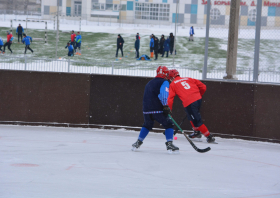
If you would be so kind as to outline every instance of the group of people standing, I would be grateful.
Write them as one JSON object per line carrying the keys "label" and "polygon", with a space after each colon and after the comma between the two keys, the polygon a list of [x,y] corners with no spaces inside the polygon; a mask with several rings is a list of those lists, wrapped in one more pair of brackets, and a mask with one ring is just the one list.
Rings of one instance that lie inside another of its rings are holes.
{"label": "group of people standing", "polygon": [[74,30],[73,29],[69,41],[65,47],[66,48],[68,48],[68,54],[66,55],[70,56],[74,56],[74,55],[76,51],[76,55],[82,55],[81,44],[82,46],[82,36],[80,32],[77,32],[77,35],[76,35]]}
{"label": "group of people standing", "polygon": [[70,40],[65,47],[66,48],[68,48],[68,56],[74,56],[75,51],[76,53],[76,55],[81,55],[81,51],[82,35],[81,37],[80,32],[77,32],[77,36],[74,31],[75,30],[72,30],[70,38]]}
{"label": "group of people standing", "polygon": [[170,33],[169,37],[165,38],[165,37],[163,34],[160,39],[160,41],[153,33],[150,37],[150,57],[153,58],[155,54],[155,60],[159,59],[158,58],[158,54],[161,54],[161,57],[165,57],[164,56],[166,52],[166,57],[168,57],[169,53],[169,51],[172,56],[173,52],[176,54],[176,50],[174,51],[174,47],[175,37],[173,34],[174,33]]}
{"label": "group of people standing", "polygon": [[[24,45],[25,43],[25,49],[24,54],[26,54],[28,48],[32,53],[34,52],[30,47],[32,41],[32,37],[26,35],[26,33],[24,33],[24,30],[20,23],[19,26],[17,28],[16,33],[18,36],[18,44],[21,41]],[[13,42],[14,38],[11,32],[9,31],[7,31],[7,39],[5,45],[2,38],[0,36],[0,53],[3,53],[4,55],[6,47],[8,48],[11,53],[13,53],[11,46]],[[2,47],[4,46],[4,48],[2,51]],[[23,39],[22,37],[23,35]]]}

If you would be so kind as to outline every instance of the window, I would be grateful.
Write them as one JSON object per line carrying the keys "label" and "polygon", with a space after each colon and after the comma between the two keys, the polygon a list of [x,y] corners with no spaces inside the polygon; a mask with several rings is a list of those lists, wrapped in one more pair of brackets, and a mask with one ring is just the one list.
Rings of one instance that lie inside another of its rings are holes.
{"label": "window", "polygon": [[82,3],[77,1],[75,1],[74,4],[74,15],[77,16],[81,16],[82,10]]}
{"label": "window", "polygon": [[113,10],[113,4],[106,4],[106,10]]}
{"label": "window", "polygon": [[50,6],[44,6],[44,15],[49,15],[50,13]]}
{"label": "window", "polygon": [[249,19],[253,22],[256,22],[256,17],[257,13],[256,9],[252,9],[254,10],[250,10],[248,14]]}
{"label": "window", "polygon": [[220,16],[220,11],[216,8],[212,9],[210,11],[210,18],[213,20],[217,20]]}
{"label": "window", "polygon": [[120,10],[125,11],[127,10],[127,5],[125,4],[121,4],[121,6]]}
{"label": "window", "polygon": [[98,3],[93,3],[92,5],[92,9],[95,10],[100,10],[100,4]]}
{"label": "window", "polygon": [[121,10],[124,5],[125,10],[126,9],[126,5],[117,4],[113,4],[97,3],[92,3],[92,10],[112,10],[116,11]]}
{"label": "window", "polygon": [[115,11],[120,10],[122,6],[120,5],[122,4],[113,4],[113,10]]}
{"label": "window", "polygon": [[135,17],[136,19],[153,20],[159,20],[168,21],[169,19],[170,5],[168,4],[163,4],[145,3],[136,3],[135,6]]}
{"label": "window", "polygon": [[105,10],[106,6],[105,7],[105,3],[100,3],[100,10]]}

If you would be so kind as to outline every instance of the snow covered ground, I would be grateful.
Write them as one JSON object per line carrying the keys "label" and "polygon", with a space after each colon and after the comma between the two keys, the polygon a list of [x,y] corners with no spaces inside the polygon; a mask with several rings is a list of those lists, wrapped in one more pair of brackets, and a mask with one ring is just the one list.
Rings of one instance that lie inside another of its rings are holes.
{"label": "snow covered ground", "polygon": [[139,133],[121,129],[117,130],[70,128],[40,127],[0,125],[0,198],[59,198],[63,197],[72,198],[85,198],[89,197],[108,198],[129,198],[133,197],[158,198],[169,197],[183,198],[187,197],[194,198],[247,198],[258,197],[280,198],[280,163],[279,144],[230,139],[217,138],[218,145],[210,145],[204,142],[195,144],[200,148],[211,146],[212,150],[204,154],[197,153],[182,135],[178,135],[178,140],[174,141],[180,149],[180,155],[170,155],[166,153],[165,139],[162,134],[150,133],[139,151],[135,152],[130,151],[131,144],[135,142]]}
{"label": "snow covered ground", "polygon": [[[171,68],[182,69],[189,77],[201,79],[201,73],[204,63],[205,27],[195,27],[195,42],[189,42],[188,37],[189,27],[179,27],[177,33],[177,43],[176,48],[178,53],[174,58],[174,66],[173,63],[173,57],[165,58],[160,58],[156,61],[143,62],[135,60],[134,46],[135,38],[135,33],[140,32],[141,40],[140,54],[149,54],[149,36],[152,32],[158,37],[162,34],[167,35],[171,32],[174,32],[174,24],[167,26],[160,25],[136,24],[121,24],[100,22],[82,21],[82,34],[83,38],[82,51],[82,56],[75,56],[70,59],[78,62],[68,71],[73,72],[85,72],[94,71],[91,73],[113,73],[111,67],[113,64],[124,71],[117,72],[117,69],[113,74],[142,76],[154,76],[154,72],[150,75],[145,74],[150,73],[149,69],[155,68],[159,65],[165,65]],[[260,71],[259,78],[259,82],[280,82],[280,58],[278,54],[280,50],[280,29],[276,27],[273,29],[262,29],[261,33],[261,37],[259,67]],[[210,34],[208,60],[207,78],[222,79],[225,75],[228,29],[224,28],[218,28],[213,26],[210,30]],[[254,27],[245,29],[241,28],[239,31],[239,37],[237,61],[237,78],[240,80],[251,81],[254,61],[255,31]],[[33,42],[31,46],[36,53],[27,55],[28,58],[37,58],[42,60],[40,64],[36,63],[28,64],[26,68],[38,68],[39,71],[44,71],[46,66],[51,65],[54,69],[51,71],[60,71],[61,64],[55,65],[56,61],[48,62],[45,59],[55,58],[55,32],[53,31],[53,21],[48,21],[48,43],[38,42]],[[60,22],[60,29],[68,34],[60,33],[60,40],[58,44],[58,57],[62,60],[69,59],[66,55],[67,51],[64,47],[69,40],[70,36],[69,32],[73,29],[79,31],[79,21],[62,19]],[[27,31],[30,36],[35,37],[44,38],[45,23],[37,23],[29,22]],[[24,16],[6,15],[5,18],[0,16],[0,36],[5,37],[5,30],[9,29],[10,25],[9,19],[19,18],[24,19]],[[124,51],[124,57],[116,59],[115,56],[117,34],[121,34],[125,40]],[[0,60],[0,69],[15,69],[19,67],[25,67],[24,63],[20,62]],[[24,46],[16,43],[11,46],[15,55],[23,57]],[[103,62],[104,66],[93,65],[97,62]],[[14,21],[13,26],[14,32],[18,23]],[[144,71],[142,65],[149,68]],[[87,62],[84,68],[83,61]],[[30,28],[34,28],[31,32]],[[69,70],[67,65],[66,70]],[[193,74],[190,77],[189,73]],[[7,57],[0,57],[4,59]]]}

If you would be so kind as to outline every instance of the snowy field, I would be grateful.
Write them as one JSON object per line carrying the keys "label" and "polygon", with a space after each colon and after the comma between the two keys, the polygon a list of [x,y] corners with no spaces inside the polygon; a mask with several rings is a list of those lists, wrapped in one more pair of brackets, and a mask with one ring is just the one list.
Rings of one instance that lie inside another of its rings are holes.
{"label": "snowy field", "polygon": [[131,144],[135,142],[139,133],[122,129],[115,130],[44,127],[18,126],[0,125],[0,198],[59,198],[63,197],[72,198],[88,198],[129,198],[133,197],[158,198],[170,197],[183,198],[257,198],[280,198],[280,163],[279,144],[230,139],[217,138],[218,145],[210,145],[204,142],[197,142],[196,145],[200,148],[211,146],[212,150],[204,154],[197,153],[182,135],[178,135],[178,140],[174,141],[180,149],[180,155],[169,155],[166,150],[164,136],[160,134],[150,133],[139,151],[135,152],[130,151]]}
{"label": "snowy field", "polygon": [[[133,65],[142,64],[142,61],[136,61],[134,47],[135,35],[138,31],[141,37],[140,46],[140,55],[145,54],[149,55],[149,35],[153,33],[160,38],[162,33],[166,36],[175,31],[173,26],[166,26],[127,24],[123,24],[120,27],[119,24],[99,23],[86,21],[82,21],[82,56],[76,56],[70,59],[92,62],[96,61],[124,63]],[[199,27],[195,28],[195,42],[189,42],[188,37],[189,27],[179,27],[177,34],[177,54],[174,58],[174,66],[182,68],[202,69],[204,60],[205,28]],[[260,70],[280,71],[279,58],[278,53],[280,50],[279,29],[264,29],[261,33],[260,60]],[[208,69],[224,69],[226,65],[227,42],[228,30],[221,28],[211,28],[210,31]],[[239,38],[237,64],[237,69],[249,70],[253,68],[254,51],[255,29],[239,29]],[[48,35],[48,45],[42,42],[35,42],[30,46],[36,51],[32,56],[29,51],[28,56],[39,58],[55,58],[55,34],[52,22],[48,22],[48,26],[49,30]],[[58,44],[58,57],[66,58],[67,51],[64,47],[70,38],[70,33],[65,33],[67,31],[70,32],[73,28],[77,33],[79,26],[79,21],[61,19],[60,30],[64,32],[60,34],[60,40]],[[34,38],[44,38],[44,23],[33,23],[29,22],[27,26],[33,28],[27,30],[27,33]],[[117,34],[121,34],[125,40],[124,49],[124,57],[115,58]],[[156,61],[144,62],[148,65],[173,65],[173,56],[168,58],[160,58]],[[12,46],[15,55],[23,56],[24,48],[23,44],[14,43]],[[0,36],[5,39],[5,31],[10,25],[10,21],[2,21],[0,27]],[[19,22],[14,22],[14,32]]]}

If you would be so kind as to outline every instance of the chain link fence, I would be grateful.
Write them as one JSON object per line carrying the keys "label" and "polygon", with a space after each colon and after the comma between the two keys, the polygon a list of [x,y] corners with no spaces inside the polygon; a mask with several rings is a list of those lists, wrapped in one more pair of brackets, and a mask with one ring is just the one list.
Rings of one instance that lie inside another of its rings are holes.
{"label": "chain link fence", "polygon": [[[280,4],[280,0],[276,0],[272,1],[262,1],[261,24],[260,50],[259,57],[259,77],[258,81],[263,82],[269,82],[271,77],[271,82],[275,82],[274,74],[278,74],[280,71],[280,57],[277,55],[280,49]],[[208,62],[207,68],[218,67],[225,68],[227,59],[229,29],[230,9],[230,5],[229,1],[223,1],[211,0],[210,19],[210,28],[209,45]],[[240,3],[238,35],[237,62],[237,73],[236,77],[239,79],[238,74],[240,70],[245,71],[253,71],[254,67],[255,43],[256,24],[257,16],[257,0],[242,0]],[[208,78],[212,78],[211,75],[206,74]],[[279,79],[276,78],[276,82],[280,83]],[[252,75],[250,79],[252,81]]]}
{"label": "chain link fence", "polygon": [[[118,75],[130,76],[153,77],[156,75],[155,72],[159,64],[127,64],[115,62],[108,62],[94,61],[96,62],[79,61],[67,59],[42,59],[25,56],[21,57],[14,56],[2,55],[0,61],[0,69],[11,70],[41,71],[48,72],[57,72],[76,73],[95,74]],[[186,68],[172,67],[171,65],[170,69],[177,69],[181,76],[185,76],[198,79],[202,79],[202,70],[195,68]],[[280,72],[264,71],[260,70],[259,79],[263,82],[269,82],[280,83]],[[237,69],[237,76],[240,81],[252,81],[253,75],[253,69]],[[225,74],[224,69],[212,69],[208,71],[208,77],[212,79],[222,79]]]}
{"label": "chain link fence", "polygon": [[[124,13],[125,8],[121,7],[117,8],[118,12],[108,15],[98,12],[92,12],[88,14],[59,13],[59,23],[70,30],[88,31],[88,27],[95,27],[101,30],[107,27],[113,28],[120,28],[127,31],[144,30],[148,29],[151,33],[160,29],[164,31],[174,32],[175,28],[178,35],[177,46],[178,53],[186,53],[180,60],[175,56],[174,61],[171,67],[185,71],[187,76],[201,79],[201,74],[203,67],[204,51],[207,11],[207,1],[202,0],[200,1],[190,1],[200,5],[196,9],[204,10],[202,14],[193,15],[193,9],[196,6],[185,4],[185,9],[179,9],[178,15],[166,14],[164,10],[168,11],[168,7],[164,8],[152,8],[152,3],[149,4],[150,8],[142,7],[141,3],[135,4],[135,12],[133,16],[128,16]],[[104,62],[100,61],[94,65],[88,61],[74,60],[59,60],[40,58],[31,61],[29,57],[25,60],[22,56],[19,61],[11,61],[8,67],[9,58],[6,59],[7,63],[6,65],[1,58],[1,68],[13,69],[22,64],[27,66],[19,66],[28,70],[42,69],[46,71],[55,71],[64,72],[101,73],[123,75],[154,76],[154,72],[148,70],[152,70],[159,65],[151,61],[144,65],[134,61],[130,63],[112,62]],[[280,58],[278,54],[280,50],[280,0],[262,1],[261,31],[261,35],[259,59],[259,82],[272,82],[279,83],[280,62]],[[207,72],[207,78],[212,79],[222,79],[226,75],[225,71],[227,58],[229,27],[230,5],[230,1],[225,1],[211,0],[209,38]],[[257,12],[257,0],[242,0],[240,4],[239,21],[236,76],[238,80],[253,81],[255,47],[255,39]],[[56,30],[56,17],[54,12],[44,13],[40,13],[33,11],[26,12],[10,10],[0,10],[0,21],[4,21],[8,22],[14,19],[19,19],[34,18],[48,21],[48,30]],[[189,40],[189,30],[192,25],[195,30],[194,41]],[[151,9],[163,10],[159,15],[152,15]],[[182,62],[189,62],[188,66],[182,65]],[[115,10],[114,6],[107,5],[110,9]],[[55,65],[56,69],[50,69],[52,64]],[[44,29],[38,23],[38,29]],[[184,52],[180,51],[184,48]],[[143,70],[147,70],[146,74]]]}

